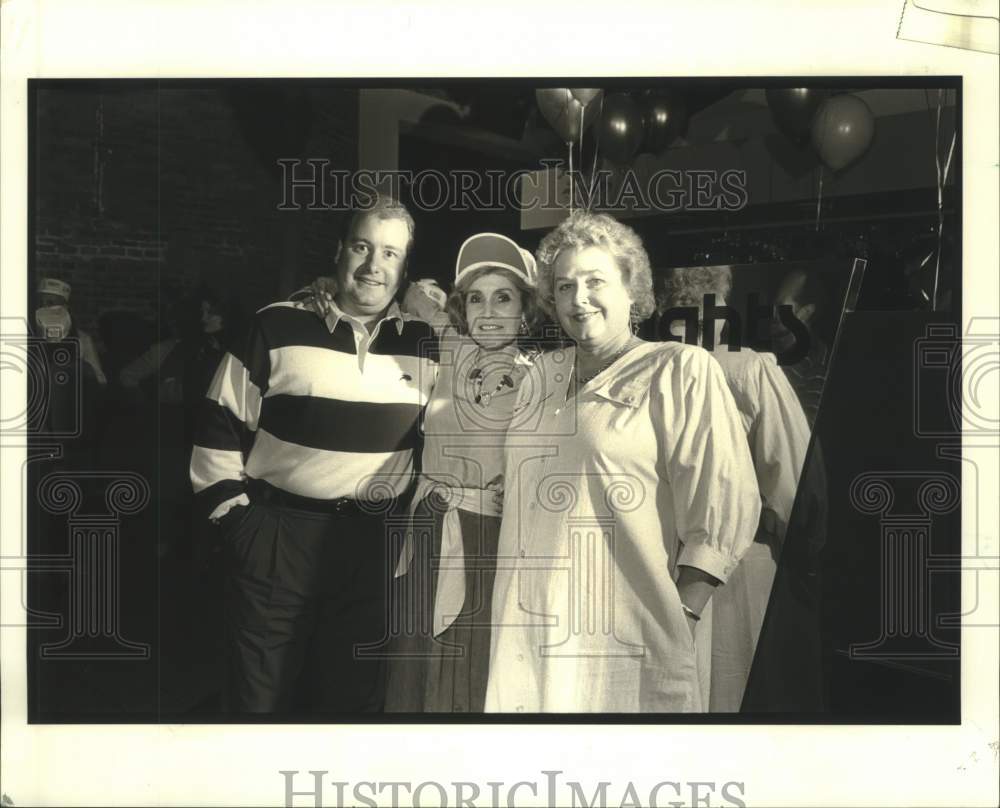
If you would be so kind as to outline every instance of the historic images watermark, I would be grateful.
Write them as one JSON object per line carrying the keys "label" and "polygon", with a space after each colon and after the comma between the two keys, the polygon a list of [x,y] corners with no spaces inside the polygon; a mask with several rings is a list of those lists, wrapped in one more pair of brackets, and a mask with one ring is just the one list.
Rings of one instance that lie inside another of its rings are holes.
{"label": "historic images watermark", "polygon": [[620,783],[604,780],[586,783],[574,780],[560,781],[562,770],[541,770],[536,780],[475,782],[471,781],[350,781],[325,778],[331,773],[325,770],[310,770],[302,774],[297,770],[279,770],[284,782],[285,806],[361,806],[398,806],[403,805],[466,808],[497,808],[527,804],[576,808],[602,808],[630,806],[636,808],[745,808],[745,783],[739,782],[664,780],[649,786],[641,786],[631,781]]}
{"label": "historic images watermark", "polygon": [[610,212],[738,211],[747,205],[748,195],[745,170],[661,169],[643,177],[632,169],[617,171],[602,169],[586,174],[579,171],[565,172],[561,160],[541,160],[539,172],[525,169],[510,172],[501,170],[368,170],[350,171],[331,168],[328,158],[278,159],[282,172],[282,195],[278,210],[365,210],[373,207],[380,194],[409,199],[414,208],[425,211],[465,211],[498,212],[513,210],[565,210],[568,206],[565,178],[569,178],[576,206]]}

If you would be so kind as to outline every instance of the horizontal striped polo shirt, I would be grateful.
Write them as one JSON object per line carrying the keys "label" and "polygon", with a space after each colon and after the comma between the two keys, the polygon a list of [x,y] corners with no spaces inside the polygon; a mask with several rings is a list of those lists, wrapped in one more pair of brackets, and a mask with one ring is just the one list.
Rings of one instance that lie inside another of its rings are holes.
{"label": "horizontal striped polo shirt", "polygon": [[395,302],[370,335],[361,323],[335,310],[325,321],[304,300],[271,304],[256,314],[242,358],[229,353],[223,358],[206,395],[191,460],[191,479],[199,504],[210,514],[218,505],[244,493],[249,479],[261,480],[296,496],[323,501],[345,497],[367,500],[384,500],[402,493],[412,480],[415,454],[420,450],[419,420],[436,380],[438,343],[429,325],[401,313]]}

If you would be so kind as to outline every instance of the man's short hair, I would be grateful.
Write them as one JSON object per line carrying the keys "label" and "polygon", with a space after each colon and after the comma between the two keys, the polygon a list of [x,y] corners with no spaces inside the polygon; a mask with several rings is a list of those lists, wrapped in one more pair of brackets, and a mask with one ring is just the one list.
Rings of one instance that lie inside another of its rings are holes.
{"label": "man's short hair", "polygon": [[346,242],[353,233],[355,225],[360,218],[372,216],[380,220],[401,220],[405,222],[408,230],[408,241],[406,245],[407,254],[412,245],[415,233],[415,222],[412,216],[404,204],[393,198],[385,195],[378,195],[371,206],[354,209],[347,218],[342,235],[342,241]]}

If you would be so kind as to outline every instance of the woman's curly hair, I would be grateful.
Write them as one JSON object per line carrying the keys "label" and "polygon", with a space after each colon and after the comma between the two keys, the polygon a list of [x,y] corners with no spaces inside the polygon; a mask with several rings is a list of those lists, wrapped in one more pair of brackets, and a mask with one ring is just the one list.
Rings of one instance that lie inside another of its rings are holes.
{"label": "woman's curly hair", "polygon": [[704,294],[715,294],[718,306],[728,299],[732,288],[732,271],[729,265],[676,268],[668,270],[663,274],[663,282],[657,308],[661,313],[671,308],[680,307],[702,307]]}
{"label": "woman's curly hair", "polygon": [[543,238],[536,253],[538,272],[538,294],[541,302],[550,309],[554,308],[553,282],[554,266],[561,252],[568,249],[581,249],[594,246],[605,249],[615,260],[622,274],[623,281],[633,301],[631,317],[634,323],[648,319],[655,309],[652,276],[649,258],[641,239],[635,231],[606,214],[576,212]]}

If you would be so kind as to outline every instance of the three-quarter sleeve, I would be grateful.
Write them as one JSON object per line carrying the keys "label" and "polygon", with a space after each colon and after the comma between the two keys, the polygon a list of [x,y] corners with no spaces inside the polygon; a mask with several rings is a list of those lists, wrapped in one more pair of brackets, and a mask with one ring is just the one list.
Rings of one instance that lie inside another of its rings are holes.
{"label": "three-quarter sleeve", "polygon": [[658,373],[652,390],[651,413],[662,431],[663,473],[672,493],[678,537],[682,545],[676,564],[700,569],[724,583],[753,541],[760,514],[760,497],[744,427],[722,371],[709,353],[699,348],[686,346],[672,355]]}
{"label": "three-quarter sleeve", "polygon": [[748,436],[763,506],[774,513],[777,521],[773,532],[779,540],[783,540],[789,521],[810,440],[810,429],[798,397],[772,355],[760,355],[759,361],[754,363],[751,382],[755,408],[755,415]]}

